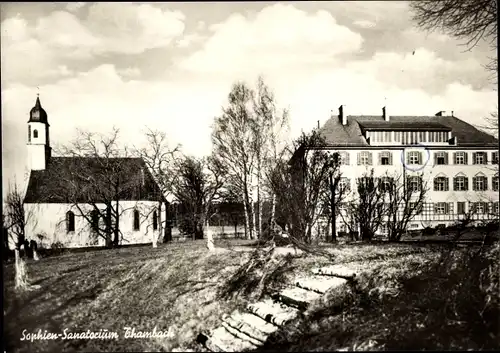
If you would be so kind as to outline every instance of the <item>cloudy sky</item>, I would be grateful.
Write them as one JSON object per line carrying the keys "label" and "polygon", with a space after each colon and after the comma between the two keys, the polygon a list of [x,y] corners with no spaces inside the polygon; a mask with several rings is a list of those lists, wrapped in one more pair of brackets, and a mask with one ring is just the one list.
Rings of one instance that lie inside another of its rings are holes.
{"label": "cloudy sky", "polygon": [[121,129],[122,140],[130,144],[138,144],[145,126],[166,131],[172,144],[181,143],[186,154],[202,155],[210,153],[211,124],[225,103],[232,83],[240,79],[253,84],[260,73],[275,92],[281,106],[290,108],[292,135],[309,130],[329,118],[332,109],[337,113],[338,106],[346,103],[349,114],[380,114],[386,101],[392,115],[431,115],[441,110],[453,110],[459,118],[477,125],[496,107],[497,95],[482,66],[494,55],[484,43],[470,51],[444,34],[420,32],[411,21],[407,2],[388,2],[174,3],[16,3],[1,3],[2,150],[4,187],[15,177],[19,184],[25,183],[27,125],[28,115],[38,92],[49,117],[52,143],[64,144],[75,137],[76,129],[105,132],[116,126]]}

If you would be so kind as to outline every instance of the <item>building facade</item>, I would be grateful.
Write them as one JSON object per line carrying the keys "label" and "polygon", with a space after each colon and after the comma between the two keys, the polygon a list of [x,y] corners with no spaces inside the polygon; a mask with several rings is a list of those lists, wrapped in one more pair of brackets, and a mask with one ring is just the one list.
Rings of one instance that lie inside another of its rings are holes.
{"label": "building facade", "polygon": [[[498,156],[499,148],[497,139],[454,116],[452,112],[439,112],[433,116],[390,116],[386,106],[382,110],[382,114],[378,116],[359,116],[347,115],[345,106],[340,106],[338,116],[332,116],[319,131],[326,141],[326,146],[321,147],[331,153],[338,152],[340,156],[340,167],[341,183],[351,190],[344,203],[355,201],[358,178],[368,175],[373,171],[373,175],[378,178],[391,177],[397,180],[406,180],[407,185],[417,188],[426,186],[427,191],[423,207],[408,225],[409,230],[451,225],[462,219],[468,214],[478,221],[498,219],[499,205]],[[337,231],[349,231],[344,221],[350,218],[345,208],[341,207],[342,217],[337,218]],[[377,233],[386,234],[387,230],[384,223]]]}
{"label": "building facade", "polygon": [[105,231],[106,227],[119,230],[119,245],[137,244],[156,242],[162,233],[162,215],[167,209],[168,204],[142,158],[103,158],[79,156],[65,157],[55,157],[51,155],[48,117],[37,96],[35,106],[31,109],[27,129],[28,164],[31,170],[24,202],[26,222],[26,237],[30,240],[34,240],[42,247],[50,247],[56,244],[61,247],[84,247],[109,245],[114,234]]}

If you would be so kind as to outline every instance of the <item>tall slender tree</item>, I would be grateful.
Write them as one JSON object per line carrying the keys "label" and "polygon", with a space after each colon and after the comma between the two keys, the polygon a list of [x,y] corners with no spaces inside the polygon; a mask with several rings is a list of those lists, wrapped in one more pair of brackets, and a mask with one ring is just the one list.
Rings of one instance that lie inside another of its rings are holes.
{"label": "tall slender tree", "polygon": [[245,215],[245,227],[246,237],[254,238],[254,225],[252,221],[252,207],[253,201],[251,193],[252,189],[256,158],[254,138],[254,113],[252,107],[254,92],[245,84],[240,82],[233,85],[228,97],[228,106],[224,108],[221,116],[215,118],[212,135],[213,153],[220,162],[224,169],[228,177],[228,181],[241,196],[243,202]]}

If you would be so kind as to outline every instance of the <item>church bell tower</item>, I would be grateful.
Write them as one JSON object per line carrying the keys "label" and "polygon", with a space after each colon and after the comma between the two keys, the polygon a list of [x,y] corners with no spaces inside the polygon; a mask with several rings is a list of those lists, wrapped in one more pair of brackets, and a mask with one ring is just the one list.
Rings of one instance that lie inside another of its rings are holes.
{"label": "church bell tower", "polygon": [[35,105],[31,110],[28,125],[28,140],[27,144],[28,152],[28,162],[31,170],[44,170],[49,162],[51,151],[49,136],[49,125],[46,111],[42,108],[38,94]]}

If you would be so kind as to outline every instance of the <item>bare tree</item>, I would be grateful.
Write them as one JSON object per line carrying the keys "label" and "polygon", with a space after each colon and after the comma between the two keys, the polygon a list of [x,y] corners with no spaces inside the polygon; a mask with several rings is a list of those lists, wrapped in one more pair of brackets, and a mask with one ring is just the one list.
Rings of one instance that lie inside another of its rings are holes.
{"label": "bare tree", "polygon": [[[322,202],[325,204],[324,208],[328,224],[332,228],[330,229],[331,235],[330,242],[336,242],[337,228],[337,220],[340,213],[340,207],[344,202],[350,193],[350,185],[341,177],[340,168],[332,168],[328,176],[328,192],[324,193]],[[338,158],[336,153],[333,158]],[[339,160],[334,162],[338,164]]]}
{"label": "bare tree", "polygon": [[388,235],[389,241],[399,241],[406,232],[410,221],[414,219],[416,215],[422,212],[428,190],[426,183],[422,181],[422,175],[410,176],[416,178],[417,182],[412,182],[408,179],[405,181],[402,176],[391,176],[386,174],[385,176],[379,179],[379,189],[381,193],[385,194],[385,199]]}
{"label": "bare tree", "polygon": [[28,277],[26,270],[26,264],[20,256],[20,250],[23,245],[26,254],[27,250],[26,245],[27,244],[26,229],[26,225],[30,223],[35,224],[37,220],[34,207],[28,210],[25,210],[24,203],[24,197],[15,182],[10,188],[5,199],[3,220],[4,222],[3,226],[8,233],[9,233],[15,248],[15,288],[21,290],[28,290],[36,288],[27,283]]}
{"label": "bare tree", "polygon": [[255,96],[254,103],[255,118],[253,126],[255,135],[254,140],[254,149],[256,153],[257,165],[257,181],[258,209],[259,213],[258,222],[258,233],[261,234],[262,230],[262,205],[263,197],[261,196],[266,190],[268,194],[272,194],[271,201],[271,224],[274,224],[274,217],[276,201],[276,197],[271,190],[269,177],[271,172],[276,165],[278,160],[282,158],[286,152],[285,144],[283,142],[284,135],[288,132],[288,128],[289,122],[287,109],[279,111],[276,105],[276,100],[274,95],[270,88],[266,85],[263,78],[259,77],[257,84],[257,92]]}
{"label": "bare tree", "polygon": [[[174,178],[174,165],[176,161],[180,156],[180,145],[171,148],[168,142],[166,133],[162,131],[146,128],[145,134],[146,140],[146,146],[141,148],[134,147],[135,154],[142,158],[144,161],[164,196],[173,195],[172,186]],[[167,219],[162,220],[161,212],[159,212],[159,232],[161,235],[166,226]],[[159,201],[158,209],[163,210],[162,203],[164,202]],[[162,242],[168,242],[166,231]],[[168,207],[168,203],[165,201],[165,211]]]}
{"label": "bare tree", "polygon": [[183,160],[179,162],[176,172],[176,177],[172,185],[174,194],[176,198],[184,207],[187,212],[186,227],[193,235],[193,239],[203,239],[205,225],[208,220],[213,201],[217,198],[220,190],[223,185],[223,174],[224,170],[217,159],[212,157],[199,159],[194,157],[186,156]]}
{"label": "bare tree", "polygon": [[284,161],[278,163],[272,175],[272,187],[288,230],[291,241],[300,248],[307,249],[312,240],[312,232],[320,216],[324,213],[322,207],[324,205],[321,201],[328,189],[329,175],[334,174],[339,167],[337,155],[329,153],[319,148],[324,144],[324,139],[315,129],[311,134],[302,136],[294,142],[294,152],[290,164]]}
{"label": "bare tree", "polygon": [[60,148],[60,153],[65,156],[74,157],[66,161],[62,158],[55,159],[50,163],[65,163],[64,167],[52,169],[59,171],[59,175],[53,176],[59,195],[64,195],[65,201],[70,204],[77,212],[76,216],[83,218],[91,229],[93,236],[104,238],[108,247],[115,247],[119,245],[121,240],[127,241],[123,237],[120,226],[120,217],[129,210],[136,209],[142,214],[142,218],[147,220],[155,208],[151,207],[139,207],[135,205],[128,207],[122,207],[120,201],[127,195],[134,193],[140,196],[142,189],[140,185],[144,183],[146,170],[138,165],[140,160],[136,159],[137,163],[130,163],[130,155],[126,147],[120,148],[118,128],[113,128],[112,132],[108,135],[82,131],[78,131],[78,137],[69,144]]}
{"label": "bare tree", "polygon": [[245,217],[245,232],[247,237],[254,238],[254,225],[252,221],[253,216],[252,212],[254,199],[252,201],[251,188],[253,181],[255,162],[253,112],[252,106],[254,94],[252,90],[243,83],[235,83],[229,95],[229,103],[227,107],[223,108],[223,112],[221,116],[215,118],[212,135],[213,151],[214,154],[224,168],[228,178],[228,182],[239,194],[244,205]]}
{"label": "bare tree", "polygon": [[[427,0],[411,2],[410,6],[413,12],[413,18],[419,27],[429,31],[440,30],[460,40],[464,40],[469,50],[475,46],[482,40],[488,40],[491,47],[496,51],[497,43],[497,2],[494,0],[444,0],[438,1]],[[485,67],[491,72],[496,83],[497,69],[497,57],[491,59],[490,64]]]}
{"label": "bare tree", "polygon": [[384,201],[384,193],[380,191],[377,178],[375,178],[373,168],[369,174],[366,173],[356,180],[356,189],[357,193],[354,200],[349,202],[348,213],[355,222],[351,222],[341,213],[344,222],[353,234],[356,230],[351,227],[355,225],[359,226],[359,231],[361,239],[371,241],[383,222],[385,208]]}

